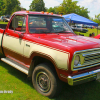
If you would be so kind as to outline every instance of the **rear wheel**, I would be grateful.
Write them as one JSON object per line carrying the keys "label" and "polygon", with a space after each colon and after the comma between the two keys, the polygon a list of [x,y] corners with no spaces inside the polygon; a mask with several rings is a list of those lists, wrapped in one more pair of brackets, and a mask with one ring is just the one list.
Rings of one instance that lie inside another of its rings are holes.
{"label": "rear wheel", "polygon": [[60,82],[60,81],[53,70],[52,70],[48,64],[38,64],[40,65],[36,66],[33,72],[32,77],[32,82],[34,87],[37,91],[43,95],[51,98],[56,96],[61,90],[59,89],[61,89]]}

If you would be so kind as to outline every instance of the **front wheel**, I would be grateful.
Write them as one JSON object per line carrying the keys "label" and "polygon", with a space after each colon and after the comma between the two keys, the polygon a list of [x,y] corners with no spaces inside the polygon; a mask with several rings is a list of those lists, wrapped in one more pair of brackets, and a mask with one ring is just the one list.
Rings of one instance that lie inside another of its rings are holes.
{"label": "front wheel", "polygon": [[34,87],[37,91],[43,95],[51,98],[54,97],[59,93],[60,93],[61,89],[60,91],[61,88],[60,83],[60,81],[53,70],[52,70],[48,64],[38,64],[40,65],[36,66],[33,72],[32,77],[32,82]]}

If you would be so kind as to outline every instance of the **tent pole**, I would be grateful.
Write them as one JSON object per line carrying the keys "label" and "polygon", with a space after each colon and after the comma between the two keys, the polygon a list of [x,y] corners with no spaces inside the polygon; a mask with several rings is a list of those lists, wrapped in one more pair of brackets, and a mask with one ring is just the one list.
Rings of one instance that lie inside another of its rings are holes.
{"label": "tent pole", "polygon": [[97,27],[97,36],[98,34],[98,25]]}

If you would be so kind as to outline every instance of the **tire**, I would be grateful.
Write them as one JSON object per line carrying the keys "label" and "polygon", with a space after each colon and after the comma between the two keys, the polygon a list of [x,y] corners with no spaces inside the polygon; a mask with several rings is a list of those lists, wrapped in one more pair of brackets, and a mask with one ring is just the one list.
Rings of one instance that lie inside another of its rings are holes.
{"label": "tire", "polygon": [[60,84],[61,84],[60,81],[55,73],[54,71],[53,73],[53,71],[48,64],[43,64],[45,63],[41,64],[40,64],[37,66],[35,68],[32,75],[32,82],[35,89],[41,94],[50,98],[52,98],[56,96],[61,92],[61,88],[62,88]]}

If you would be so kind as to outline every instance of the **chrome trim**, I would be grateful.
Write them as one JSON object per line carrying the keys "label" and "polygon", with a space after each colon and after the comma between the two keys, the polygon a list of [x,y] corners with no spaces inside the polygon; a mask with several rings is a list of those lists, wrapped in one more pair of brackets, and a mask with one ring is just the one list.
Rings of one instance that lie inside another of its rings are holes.
{"label": "chrome trim", "polygon": [[98,64],[90,65],[83,67],[84,66],[78,67],[73,69],[74,71],[84,69],[89,68],[100,65],[100,63],[96,63]]}
{"label": "chrome trim", "polygon": [[78,51],[74,52],[74,54],[83,52],[87,52],[87,50],[90,51],[96,50],[100,50],[100,48],[97,48],[93,49],[89,49]]}
{"label": "chrome trim", "polygon": [[24,66],[8,58],[1,58],[2,61],[8,64],[22,72],[28,75],[28,68],[27,68]]}
{"label": "chrome trim", "polygon": [[86,54],[82,54],[82,56],[94,55],[95,54],[100,54],[100,52],[95,52],[97,53],[92,53]]}
{"label": "chrome trim", "polygon": [[68,76],[67,80],[68,78],[68,84],[71,85],[77,85],[81,83],[88,82],[89,81],[96,80],[97,76],[97,72],[98,74],[100,71],[100,69],[96,69],[98,70],[95,70],[81,74],[80,74],[73,76]]}

